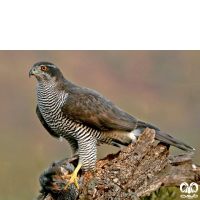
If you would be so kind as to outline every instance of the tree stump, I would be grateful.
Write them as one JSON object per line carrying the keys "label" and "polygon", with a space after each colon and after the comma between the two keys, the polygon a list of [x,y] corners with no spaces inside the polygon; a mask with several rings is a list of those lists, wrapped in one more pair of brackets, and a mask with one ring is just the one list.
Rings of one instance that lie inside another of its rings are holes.
{"label": "tree stump", "polygon": [[73,183],[66,191],[62,191],[68,181],[60,177],[64,174],[72,172],[77,164],[78,157],[63,160],[50,166],[50,168],[44,171],[40,178],[40,182],[42,187],[41,195],[34,200],[38,200],[75,199],[121,199],[136,199],[150,195],[153,192],[164,186],[180,186],[181,183],[185,182],[189,183],[194,182],[200,184],[200,168],[192,162],[193,153],[188,153],[175,156],[169,155],[169,146],[165,144],[161,143],[155,146],[153,145],[155,134],[155,130],[147,128],[137,140],[135,145],[131,144],[129,146],[115,154],[111,154],[101,160],[97,161],[95,173],[94,172],[82,173],[79,181],[80,187],[79,192]]}

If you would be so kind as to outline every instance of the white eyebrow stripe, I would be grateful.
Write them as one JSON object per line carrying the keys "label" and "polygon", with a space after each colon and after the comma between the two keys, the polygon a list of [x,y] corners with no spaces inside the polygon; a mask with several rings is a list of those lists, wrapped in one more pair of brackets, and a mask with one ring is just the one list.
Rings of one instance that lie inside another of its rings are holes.
{"label": "white eyebrow stripe", "polygon": [[56,66],[54,65],[41,65],[39,66],[44,66],[56,68]]}
{"label": "white eyebrow stripe", "polygon": [[54,65],[52,65],[50,66],[56,68],[56,66]]}

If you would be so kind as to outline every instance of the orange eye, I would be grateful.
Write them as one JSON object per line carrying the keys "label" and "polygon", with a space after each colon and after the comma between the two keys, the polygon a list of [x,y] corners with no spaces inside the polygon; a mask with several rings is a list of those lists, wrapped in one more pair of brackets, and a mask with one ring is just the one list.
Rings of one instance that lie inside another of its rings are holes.
{"label": "orange eye", "polygon": [[41,69],[42,71],[46,71],[47,70],[47,66],[42,66]]}

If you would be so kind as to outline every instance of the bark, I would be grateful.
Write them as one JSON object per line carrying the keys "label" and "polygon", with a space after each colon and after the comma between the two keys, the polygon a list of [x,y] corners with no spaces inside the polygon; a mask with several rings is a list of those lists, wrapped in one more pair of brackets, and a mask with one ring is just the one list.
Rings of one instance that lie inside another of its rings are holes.
{"label": "bark", "polygon": [[[40,199],[50,200],[51,199],[77,199],[75,198],[84,199],[136,199],[149,195],[154,191],[164,186],[180,186],[181,183],[185,182],[189,183],[194,182],[200,184],[200,169],[198,165],[194,165],[192,161],[193,153],[188,153],[175,156],[169,155],[169,147],[165,144],[160,143],[157,145],[153,145],[155,133],[156,132],[152,129],[147,128],[139,138],[135,145],[131,144],[123,150],[118,152],[117,154],[110,154],[105,158],[97,162],[95,173],[89,172],[81,175],[82,178],[79,183],[81,186],[79,191],[71,183],[71,187],[67,190],[63,192],[63,188],[67,181],[62,178],[58,178],[62,174],[71,173],[75,168],[69,170],[69,164],[75,161],[77,157],[70,159],[61,161],[55,164],[59,170],[60,166],[66,170],[64,172],[61,170],[49,176],[50,178],[45,184],[41,184],[42,188]],[[48,171],[47,169],[46,174],[44,173],[40,176],[40,181],[47,177]],[[57,176],[57,180],[61,181],[59,183],[55,181],[55,176]],[[50,166],[51,171],[57,171]],[[76,162],[72,164],[76,166]],[[46,189],[48,184],[48,190]]]}

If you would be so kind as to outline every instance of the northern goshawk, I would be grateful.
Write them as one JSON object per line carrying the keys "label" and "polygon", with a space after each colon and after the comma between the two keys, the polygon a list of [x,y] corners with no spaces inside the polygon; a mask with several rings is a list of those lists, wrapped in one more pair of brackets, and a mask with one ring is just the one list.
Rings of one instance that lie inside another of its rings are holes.
{"label": "northern goshawk", "polygon": [[70,182],[65,188],[71,183],[74,182],[78,189],[77,178],[77,173],[81,167],[83,171],[94,170],[97,157],[97,152],[96,145],[104,143],[119,147],[122,145],[128,146],[130,143],[134,143],[144,130],[147,127],[156,130],[155,139],[167,144],[172,145],[186,151],[193,148],[186,144],[160,131],[156,126],[137,119],[129,114],[120,109],[100,94],[93,90],[78,86],[65,79],[62,73],[54,64],[47,62],[39,62],[34,64],[29,73],[29,76],[33,75],[38,79],[37,92],[37,96],[38,104],[36,110],[36,112],[42,124],[51,135],[56,138],[65,138],[69,143],[72,150],[72,155],[79,155],[79,163],[76,169],[70,176]]}

